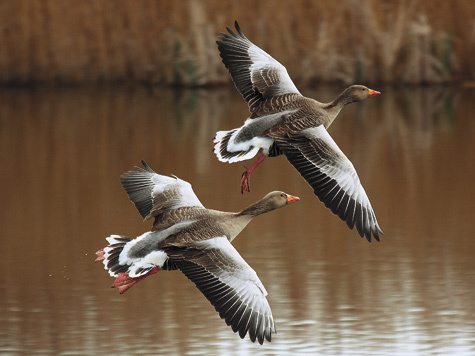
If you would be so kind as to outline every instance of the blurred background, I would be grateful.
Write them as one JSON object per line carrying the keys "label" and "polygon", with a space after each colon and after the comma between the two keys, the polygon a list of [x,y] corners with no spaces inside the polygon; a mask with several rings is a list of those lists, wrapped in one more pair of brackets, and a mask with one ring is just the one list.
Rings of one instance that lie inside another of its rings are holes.
{"label": "blurred background", "polygon": [[0,82],[12,84],[47,83],[126,82],[168,85],[211,85],[229,83],[229,79],[220,61],[215,44],[217,34],[238,19],[246,35],[285,65],[296,83],[335,82],[350,83],[356,81],[402,84],[443,83],[475,79],[475,10],[472,0],[451,0],[436,2],[429,0],[348,0],[318,1],[306,0],[277,2],[272,0],[212,1],[193,0],[177,1],[117,1],[71,0],[14,1],[4,0],[0,2]]}
{"label": "blurred background", "polygon": [[[222,2],[214,1],[0,1],[0,188],[2,240],[0,250],[0,355],[253,355],[425,355],[475,355],[475,189],[475,83],[475,2],[467,0],[433,2],[428,0],[384,1],[371,0]],[[274,189],[300,196],[299,203],[257,218],[232,243],[256,272],[266,288],[278,331],[271,343],[257,345],[233,333],[198,290],[179,272],[159,272],[119,296],[102,264],[94,264],[95,252],[107,245],[105,238],[113,233],[133,237],[149,230],[120,186],[119,176],[144,160],[157,172],[188,180],[205,207],[237,212]],[[215,132],[241,126],[249,111],[221,62],[215,43],[219,33],[238,20],[247,37],[283,64],[302,93],[323,102],[333,100],[348,84],[366,84],[383,95],[346,107],[328,131],[355,166],[386,236],[379,242],[369,243],[324,207],[283,156],[267,160],[252,174],[251,193],[240,195],[239,184],[244,162],[231,165],[219,162],[211,151]]]}

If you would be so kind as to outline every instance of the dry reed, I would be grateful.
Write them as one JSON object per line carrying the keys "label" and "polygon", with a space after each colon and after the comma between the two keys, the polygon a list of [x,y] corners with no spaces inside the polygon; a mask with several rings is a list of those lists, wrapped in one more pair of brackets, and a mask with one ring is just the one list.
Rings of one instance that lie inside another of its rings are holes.
{"label": "dry reed", "polygon": [[219,32],[232,25],[235,19],[239,20],[247,36],[285,65],[296,82],[307,84],[318,82],[336,82],[439,83],[460,80],[475,81],[475,3],[471,0],[448,0],[440,2],[429,0],[368,0],[300,1],[245,0],[230,3],[214,0],[163,1],[145,0],[140,1],[52,0],[1,0],[0,8],[0,84],[24,84],[38,82],[82,83],[89,82],[138,82],[165,85],[209,85],[230,82],[214,43]]}

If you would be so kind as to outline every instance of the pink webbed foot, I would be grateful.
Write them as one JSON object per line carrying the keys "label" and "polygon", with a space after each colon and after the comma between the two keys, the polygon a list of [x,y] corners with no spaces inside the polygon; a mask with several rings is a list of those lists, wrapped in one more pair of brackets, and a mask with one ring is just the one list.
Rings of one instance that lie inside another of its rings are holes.
{"label": "pink webbed foot", "polygon": [[158,267],[154,267],[154,268],[144,275],[134,278],[129,277],[128,273],[119,273],[118,276],[114,282],[111,287],[113,288],[117,288],[119,289],[119,293],[122,294],[129,289],[134,285],[142,280],[147,277],[158,272],[160,270]]}
{"label": "pink webbed foot", "polygon": [[96,258],[95,262],[101,261],[105,259],[104,255],[105,253],[103,249],[100,250],[95,253],[98,257]]}

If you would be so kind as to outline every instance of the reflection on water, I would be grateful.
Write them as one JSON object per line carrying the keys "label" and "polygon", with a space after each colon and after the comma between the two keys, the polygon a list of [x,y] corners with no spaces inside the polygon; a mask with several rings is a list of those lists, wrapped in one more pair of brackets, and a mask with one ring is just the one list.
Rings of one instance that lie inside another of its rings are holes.
{"label": "reflection on water", "polygon": [[[437,89],[383,90],[383,96],[346,107],[329,131],[355,165],[387,237],[380,243],[367,243],[320,204],[305,183],[282,156],[265,162],[252,176],[252,193],[241,196],[239,190],[240,164],[229,165],[218,162],[210,148],[215,131],[240,126],[248,111],[235,90],[187,91],[105,88],[97,89],[13,89],[0,91],[0,149],[3,167],[0,182],[2,245],[0,252],[0,354],[199,354],[246,355],[260,351],[266,354],[378,355],[475,353],[475,241],[473,234],[475,164],[475,92]],[[180,272],[159,272],[121,296],[109,287],[112,281],[100,264],[94,264],[94,252],[106,245],[105,237],[113,233],[136,236],[149,229],[149,223],[143,223],[120,186],[118,176],[140,162],[142,157],[161,174],[174,174],[193,183],[194,189],[205,206],[229,211],[238,210],[276,188],[301,197],[300,203],[256,219],[235,241],[235,246],[259,275],[267,289],[278,332],[273,341],[262,346],[241,339],[230,330],[196,288]],[[335,90],[306,91],[309,96],[330,100]]]}

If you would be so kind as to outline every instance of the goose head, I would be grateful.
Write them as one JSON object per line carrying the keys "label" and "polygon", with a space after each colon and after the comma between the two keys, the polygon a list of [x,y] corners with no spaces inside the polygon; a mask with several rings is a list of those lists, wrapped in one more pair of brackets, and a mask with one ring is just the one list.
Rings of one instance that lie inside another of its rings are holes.
{"label": "goose head", "polygon": [[299,201],[300,199],[299,197],[293,196],[284,192],[280,191],[274,191],[269,193],[260,201],[262,201],[266,202],[264,204],[269,206],[269,208],[273,208],[270,210],[274,210],[285,206],[293,202]]}
{"label": "goose head", "polygon": [[281,191],[274,191],[269,193],[260,200],[250,206],[239,213],[239,215],[243,215],[256,216],[278,209],[283,207],[289,204],[300,200],[300,198],[286,193]]}
{"label": "goose head", "polygon": [[382,94],[378,91],[370,89],[365,86],[361,85],[353,85],[349,87],[341,94],[341,96],[343,100],[346,104],[367,99],[367,98],[379,95]]}

